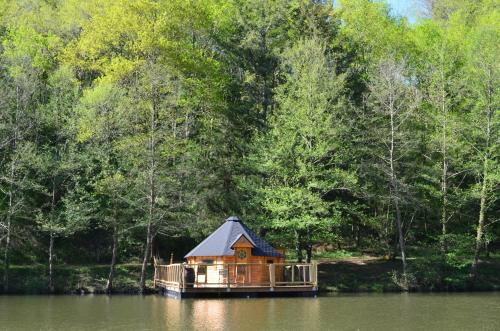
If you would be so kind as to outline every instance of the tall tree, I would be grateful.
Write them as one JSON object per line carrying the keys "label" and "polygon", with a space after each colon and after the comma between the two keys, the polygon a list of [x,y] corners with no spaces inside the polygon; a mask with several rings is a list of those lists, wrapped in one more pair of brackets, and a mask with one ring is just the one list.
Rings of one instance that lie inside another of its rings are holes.
{"label": "tall tree", "polygon": [[0,146],[2,153],[2,157],[0,165],[0,187],[6,199],[1,201],[7,205],[1,209],[3,222],[5,246],[3,252],[3,281],[4,291],[8,292],[9,282],[10,255],[15,223],[26,216],[29,206],[27,202],[32,196],[22,193],[33,187],[34,183],[29,175],[30,161],[35,152],[33,141],[38,122],[34,110],[40,102],[39,96],[44,90],[41,80],[43,73],[50,65],[51,59],[43,56],[42,50],[49,47],[49,39],[41,37],[35,30],[28,26],[18,28],[12,27],[4,37],[0,64],[3,68],[1,77],[3,101],[0,105],[2,108],[0,114],[2,124],[0,128]]}
{"label": "tall tree", "polygon": [[477,222],[474,257],[474,261],[472,265],[472,274],[476,277],[480,250],[485,240],[485,228],[488,223],[488,214],[498,198],[495,191],[500,182],[500,169],[498,161],[498,156],[500,152],[500,138],[499,134],[500,120],[500,115],[498,111],[500,99],[498,87],[499,83],[499,65],[500,49],[498,45],[499,33],[499,13],[494,11],[489,14],[479,18],[478,22],[471,32],[468,54],[469,63],[467,68],[468,86],[472,94],[471,102],[472,110],[466,118],[467,124],[464,136],[470,153],[470,167],[478,182],[473,188],[479,201],[479,210]]}
{"label": "tall tree", "polygon": [[69,67],[61,67],[51,74],[47,83],[48,102],[41,107],[40,122],[40,132],[37,144],[37,160],[39,164],[34,166],[40,193],[44,196],[37,219],[42,231],[48,233],[49,238],[48,253],[49,279],[48,288],[50,292],[54,292],[53,274],[54,254],[54,246],[57,236],[68,235],[76,231],[76,226],[66,222],[62,200],[67,192],[75,165],[71,163],[70,152],[70,147],[74,139],[73,120],[72,114],[73,106],[78,97],[78,85]]}
{"label": "tall tree", "polygon": [[412,117],[418,101],[418,95],[415,88],[410,85],[405,73],[405,65],[393,59],[389,59],[381,63],[370,84],[370,97],[372,106],[374,110],[377,125],[371,129],[376,132],[378,146],[382,146],[380,158],[381,169],[387,179],[388,195],[396,225],[399,248],[403,269],[403,287],[408,288],[407,273],[407,264],[404,223],[402,213],[405,196],[408,190],[404,175],[404,160],[413,146],[408,124]]}
{"label": "tall tree", "polygon": [[[170,63],[182,63],[183,57],[173,57],[171,52],[183,41],[165,38],[175,36],[177,20],[167,21],[158,18],[164,17],[169,9],[178,9],[179,2],[168,3],[164,9],[157,3],[146,1],[139,3],[124,0],[119,3],[106,3],[104,8],[94,7],[90,9],[94,15],[93,20],[84,23],[86,29],[76,44],[69,48],[67,53],[69,62],[76,66],[80,66],[90,75],[96,72],[107,80],[122,86],[135,106],[125,117],[127,124],[125,136],[117,148],[124,153],[128,153],[129,157],[120,162],[132,178],[133,193],[139,202],[131,205],[142,213],[140,225],[145,228],[145,238],[140,279],[139,283],[141,293],[145,288],[147,263],[150,258],[153,240],[173,205],[177,206],[167,192],[175,191],[174,187],[175,177],[165,170],[172,164],[169,160],[174,154],[174,150],[167,147],[166,141],[175,142],[178,137],[175,130],[170,130],[171,125],[177,125],[177,113],[175,108],[179,93],[178,84]],[[142,35],[148,38],[137,38]]]}
{"label": "tall tree", "polygon": [[311,260],[311,248],[313,235],[328,233],[333,224],[339,220],[340,211],[333,201],[328,201],[327,195],[344,190],[350,190],[355,181],[354,176],[342,165],[346,152],[342,147],[342,142],[338,138],[343,124],[334,119],[344,104],[344,77],[336,75],[334,65],[325,53],[325,45],[316,38],[310,38],[299,42],[283,54],[282,70],[286,81],[276,92],[278,108],[271,118],[269,133],[265,136],[263,160],[263,166],[267,179],[263,188],[263,205],[274,228],[294,232],[297,257],[301,259],[301,241],[303,236],[307,243],[307,260]]}
{"label": "tall tree", "polygon": [[[441,25],[434,22],[427,22],[417,28],[415,41],[422,57],[417,75],[420,82],[420,87],[425,97],[426,104],[429,108],[432,123],[435,130],[431,140],[431,153],[430,157],[435,160],[435,177],[439,176],[439,180],[434,181],[439,184],[439,193],[434,193],[440,197],[440,212],[439,221],[441,228],[440,242],[443,255],[448,251],[447,238],[449,234],[448,224],[455,215],[454,211],[458,209],[453,203],[456,198],[457,191],[460,182],[457,176],[460,172],[457,159],[458,145],[456,136],[457,118],[460,106],[460,92],[463,87],[459,80],[461,67],[461,52],[457,42],[460,27],[445,24]],[[437,150],[439,157],[432,150]]]}
{"label": "tall tree", "polygon": [[95,208],[93,212],[94,217],[98,218],[100,224],[111,232],[111,256],[110,267],[106,287],[106,292],[111,293],[113,289],[113,283],[118,254],[120,236],[126,227],[128,218],[124,216],[127,205],[125,195],[127,184],[121,168],[121,160],[122,156],[119,148],[123,134],[128,123],[124,119],[123,112],[127,109],[123,106],[127,100],[123,90],[106,80],[101,80],[95,84],[94,88],[86,91],[85,95],[81,98],[78,108],[79,118],[79,134],[78,141],[85,146],[86,154],[94,160],[90,165],[94,174],[92,185],[93,189],[89,193],[89,199],[93,200]]}

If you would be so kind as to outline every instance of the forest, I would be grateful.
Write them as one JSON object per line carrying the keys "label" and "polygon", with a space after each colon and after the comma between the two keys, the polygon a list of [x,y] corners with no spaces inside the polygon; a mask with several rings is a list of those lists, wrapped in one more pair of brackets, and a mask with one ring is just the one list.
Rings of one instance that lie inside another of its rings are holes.
{"label": "forest", "polygon": [[481,263],[500,253],[499,82],[500,9],[496,0],[420,0],[422,12],[414,23],[394,14],[384,1],[354,0],[323,1],[299,0],[0,0],[0,292],[9,293],[16,284],[15,274],[23,266],[36,266],[34,279],[51,293],[57,287],[54,280],[63,266],[103,265],[103,288],[110,293],[122,265],[137,266],[137,287],[142,293],[149,282],[148,269],[153,255],[178,260],[229,216],[238,215],[246,224],[276,247],[286,248],[290,259],[303,260],[358,252],[380,256],[401,266],[393,280],[407,289],[417,282],[449,283],[457,273],[473,283]]}

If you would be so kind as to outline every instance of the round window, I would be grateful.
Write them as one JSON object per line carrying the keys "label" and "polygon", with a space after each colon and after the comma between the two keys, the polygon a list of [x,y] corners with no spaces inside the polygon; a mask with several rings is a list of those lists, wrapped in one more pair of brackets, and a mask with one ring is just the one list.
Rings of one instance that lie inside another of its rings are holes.
{"label": "round window", "polygon": [[244,250],[239,250],[237,254],[240,259],[242,259],[246,258],[247,254],[246,256],[246,251]]}

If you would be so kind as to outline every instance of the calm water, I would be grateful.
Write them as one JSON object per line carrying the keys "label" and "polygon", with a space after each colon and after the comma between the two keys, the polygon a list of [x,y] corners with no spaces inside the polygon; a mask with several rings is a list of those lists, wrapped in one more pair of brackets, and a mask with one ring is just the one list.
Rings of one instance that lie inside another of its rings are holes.
{"label": "calm water", "polygon": [[0,330],[204,330],[396,330],[500,330],[500,293],[461,293],[457,294],[406,294],[344,295],[314,298],[247,299],[202,299],[177,300],[158,296],[53,296],[0,296]]}

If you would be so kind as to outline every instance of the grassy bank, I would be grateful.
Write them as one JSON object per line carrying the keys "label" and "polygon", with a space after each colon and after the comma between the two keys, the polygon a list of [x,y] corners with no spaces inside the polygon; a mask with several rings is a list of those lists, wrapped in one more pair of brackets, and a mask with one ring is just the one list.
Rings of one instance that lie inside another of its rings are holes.
{"label": "grassy bank", "polygon": [[[335,259],[321,259],[318,271],[320,290],[330,292],[378,292],[401,291],[401,262],[397,260],[386,260],[382,258],[364,256]],[[415,258],[408,261],[409,268],[408,276],[411,291],[477,291],[500,290],[500,257],[483,259],[479,266],[477,277],[473,282],[470,277],[470,264],[466,263],[454,266],[443,264],[438,261],[421,258]]]}
{"label": "grassy bank", "polygon": [[[55,293],[62,294],[104,293],[109,270],[109,266],[105,265],[86,265],[84,266],[65,265],[54,267],[54,277]],[[9,289],[8,294],[43,294],[48,293],[48,270],[47,266],[41,265],[24,265],[20,266],[11,266],[9,274]],[[137,293],[139,288],[138,283],[141,266],[140,264],[121,264],[116,267],[114,283],[114,293]],[[149,268],[147,279],[152,279],[153,270]],[[152,290],[152,281],[147,281],[148,290]],[[4,285],[0,283],[0,294]]]}
{"label": "grassy bank", "polygon": [[[398,283],[401,271],[401,263],[397,260],[386,260],[382,258],[366,256],[359,254],[344,254],[335,256],[323,256],[318,258],[319,264],[319,278],[320,290],[324,292],[376,292],[401,291],[401,287]],[[452,267],[440,265],[437,261],[421,258],[410,259],[409,263],[411,290],[418,291],[455,291],[478,290],[500,290],[500,256],[482,260],[477,279],[472,282],[469,276],[469,268],[467,264]],[[54,271],[55,287],[56,293],[76,294],[87,293],[104,293],[109,267],[105,265],[97,265],[81,266],[65,265],[56,267]],[[12,266],[10,274],[10,281],[9,294],[47,294],[48,272],[47,267],[42,265],[31,265],[29,266]],[[137,293],[140,268],[140,264],[122,264],[117,266],[114,289],[114,293]],[[153,291],[151,278],[153,270],[149,268],[147,284],[149,291]],[[3,287],[0,282],[0,292]]]}

